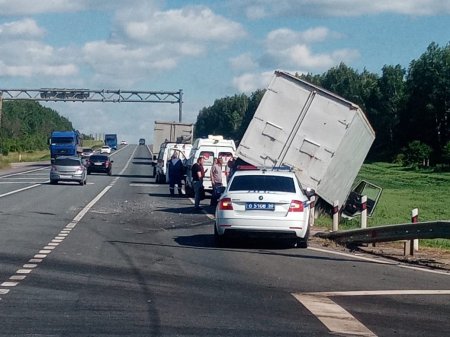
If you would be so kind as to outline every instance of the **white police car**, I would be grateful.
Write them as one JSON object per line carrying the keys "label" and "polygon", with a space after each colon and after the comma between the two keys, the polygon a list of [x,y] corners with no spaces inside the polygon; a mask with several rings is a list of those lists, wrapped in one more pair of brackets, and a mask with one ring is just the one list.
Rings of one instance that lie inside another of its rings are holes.
{"label": "white police car", "polygon": [[309,233],[309,217],[310,211],[308,199],[315,191],[305,192],[294,173],[286,170],[272,169],[254,169],[236,171],[228,184],[217,205],[215,216],[214,235],[218,245],[224,244],[226,239],[233,236],[246,237],[261,237],[295,239],[296,247],[307,248]]}

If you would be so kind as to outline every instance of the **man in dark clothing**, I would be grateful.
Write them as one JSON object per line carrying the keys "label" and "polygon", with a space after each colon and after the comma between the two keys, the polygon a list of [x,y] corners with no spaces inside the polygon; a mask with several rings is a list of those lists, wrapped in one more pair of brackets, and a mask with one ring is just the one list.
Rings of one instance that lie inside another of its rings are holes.
{"label": "man in dark clothing", "polygon": [[169,177],[169,186],[170,196],[174,196],[175,183],[177,185],[179,197],[180,196],[182,195],[181,185],[181,181],[183,177],[183,165],[176,152],[174,152],[169,163],[168,169]]}
{"label": "man in dark clothing", "polygon": [[192,171],[192,176],[195,198],[195,209],[197,210],[201,210],[200,204],[201,196],[202,192],[203,194],[203,180],[205,173],[203,165],[204,159],[202,156],[197,159],[197,163],[194,164],[191,169]]}

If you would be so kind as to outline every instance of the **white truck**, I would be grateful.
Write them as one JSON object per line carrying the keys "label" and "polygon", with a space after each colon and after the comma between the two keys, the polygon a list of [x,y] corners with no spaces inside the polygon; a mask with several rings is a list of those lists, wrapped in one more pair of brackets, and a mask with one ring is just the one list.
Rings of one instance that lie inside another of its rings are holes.
{"label": "white truck", "polygon": [[[325,204],[325,210],[337,200],[339,209],[342,210],[350,193],[356,177],[375,138],[375,133],[360,107],[330,92],[282,71],[276,71],[236,151],[236,156],[247,163],[259,167],[287,166],[292,168],[304,188],[312,188]],[[374,207],[377,200],[370,199],[367,204]],[[373,198],[378,199],[379,194]]]}
{"label": "white truck", "polygon": [[190,123],[185,123],[169,121],[154,121],[153,145],[153,152],[158,153],[163,143],[175,143],[192,144],[193,138],[194,124]]}

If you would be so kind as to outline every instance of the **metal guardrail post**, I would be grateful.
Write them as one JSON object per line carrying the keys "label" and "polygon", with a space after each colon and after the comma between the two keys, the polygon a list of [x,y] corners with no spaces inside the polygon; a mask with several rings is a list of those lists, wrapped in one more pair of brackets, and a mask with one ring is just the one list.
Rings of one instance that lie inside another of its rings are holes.
{"label": "metal guardrail post", "polygon": [[337,199],[333,204],[333,215],[332,230],[333,232],[338,231],[339,217],[339,202]]}

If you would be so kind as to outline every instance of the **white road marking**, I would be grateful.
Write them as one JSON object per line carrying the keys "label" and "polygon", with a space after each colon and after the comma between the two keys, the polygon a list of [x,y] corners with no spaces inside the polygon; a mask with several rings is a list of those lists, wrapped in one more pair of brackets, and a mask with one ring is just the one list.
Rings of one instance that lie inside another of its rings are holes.
{"label": "white road marking", "polygon": [[2,194],[0,194],[0,198],[7,196],[23,191],[40,186],[42,185],[40,184],[37,184],[33,185],[23,188],[9,192]]}
{"label": "white road marking", "polygon": [[28,276],[26,275],[14,275],[12,276],[8,279],[13,280],[20,281],[25,279]]}
{"label": "white road marking", "polygon": [[[121,174],[126,170],[132,159],[137,148],[136,147],[131,156],[124,167],[121,171],[119,176],[113,179],[111,183],[107,186],[92,200],[78,213],[70,223],[66,225],[64,229],[49,243],[44,248],[39,251],[39,254],[35,254],[33,258],[28,261],[31,262],[42,262],[54,248],[60,244],[68,235],[71,231],[94,205],[109,191],[118,180]],[[23,269],[16,270],[16,274],[29,274],[33,269],[28,268],[36,268],[37,264],[25,264]],[[14,282],[8,281],[0,284],[0,287],[16,287],[20,282]],[[40,186],[40,184],[38,185],[32,186],[0,195],[0,197],[12,194],[35,187]],[[23,275],[13,275],[8,279],[20,281],[24,279]],[[9,289],[0,289],[0,295],[4,295],[8,293]],[[3,178],[8,176],[3,176]]]}
{"label": "white road marking", "polygon": [[382,264],[397,266],[401,268],[409,269],[424,272],[432,273],[442,275],[450,276],[450,271],[428,269],[424,267],[413,266],[409,265],[399,262],[390,261],[383,259],[364,256],[356,255],[349,253],[339,252],[318,248],[312,247],[308,247],[309,251],[310,250],[327,253],[329,254],[345,256],[350,258]]}
{"label": "white road marking", "polygon": [[157,184],[149,183],[130,183],[129,186],[134,187],[155,187],[168,186],[166,185]]}
{"label": "white road marking", "polygon": [[390,296],[413,295],[450,295],[450,290],[378,290],[374,291],[349,291],[327,292],[299,293],[291,294],[312,313],[334,334],[357,336],[370,336],[375,337],[376,335],[366,327],[347,311],[329,298],[336,296]]}
{"label": "white road marking", "polygon": [[0,284],[0,286],[7,287],[14,287],[19,283],[17,282],[4,282]]}

